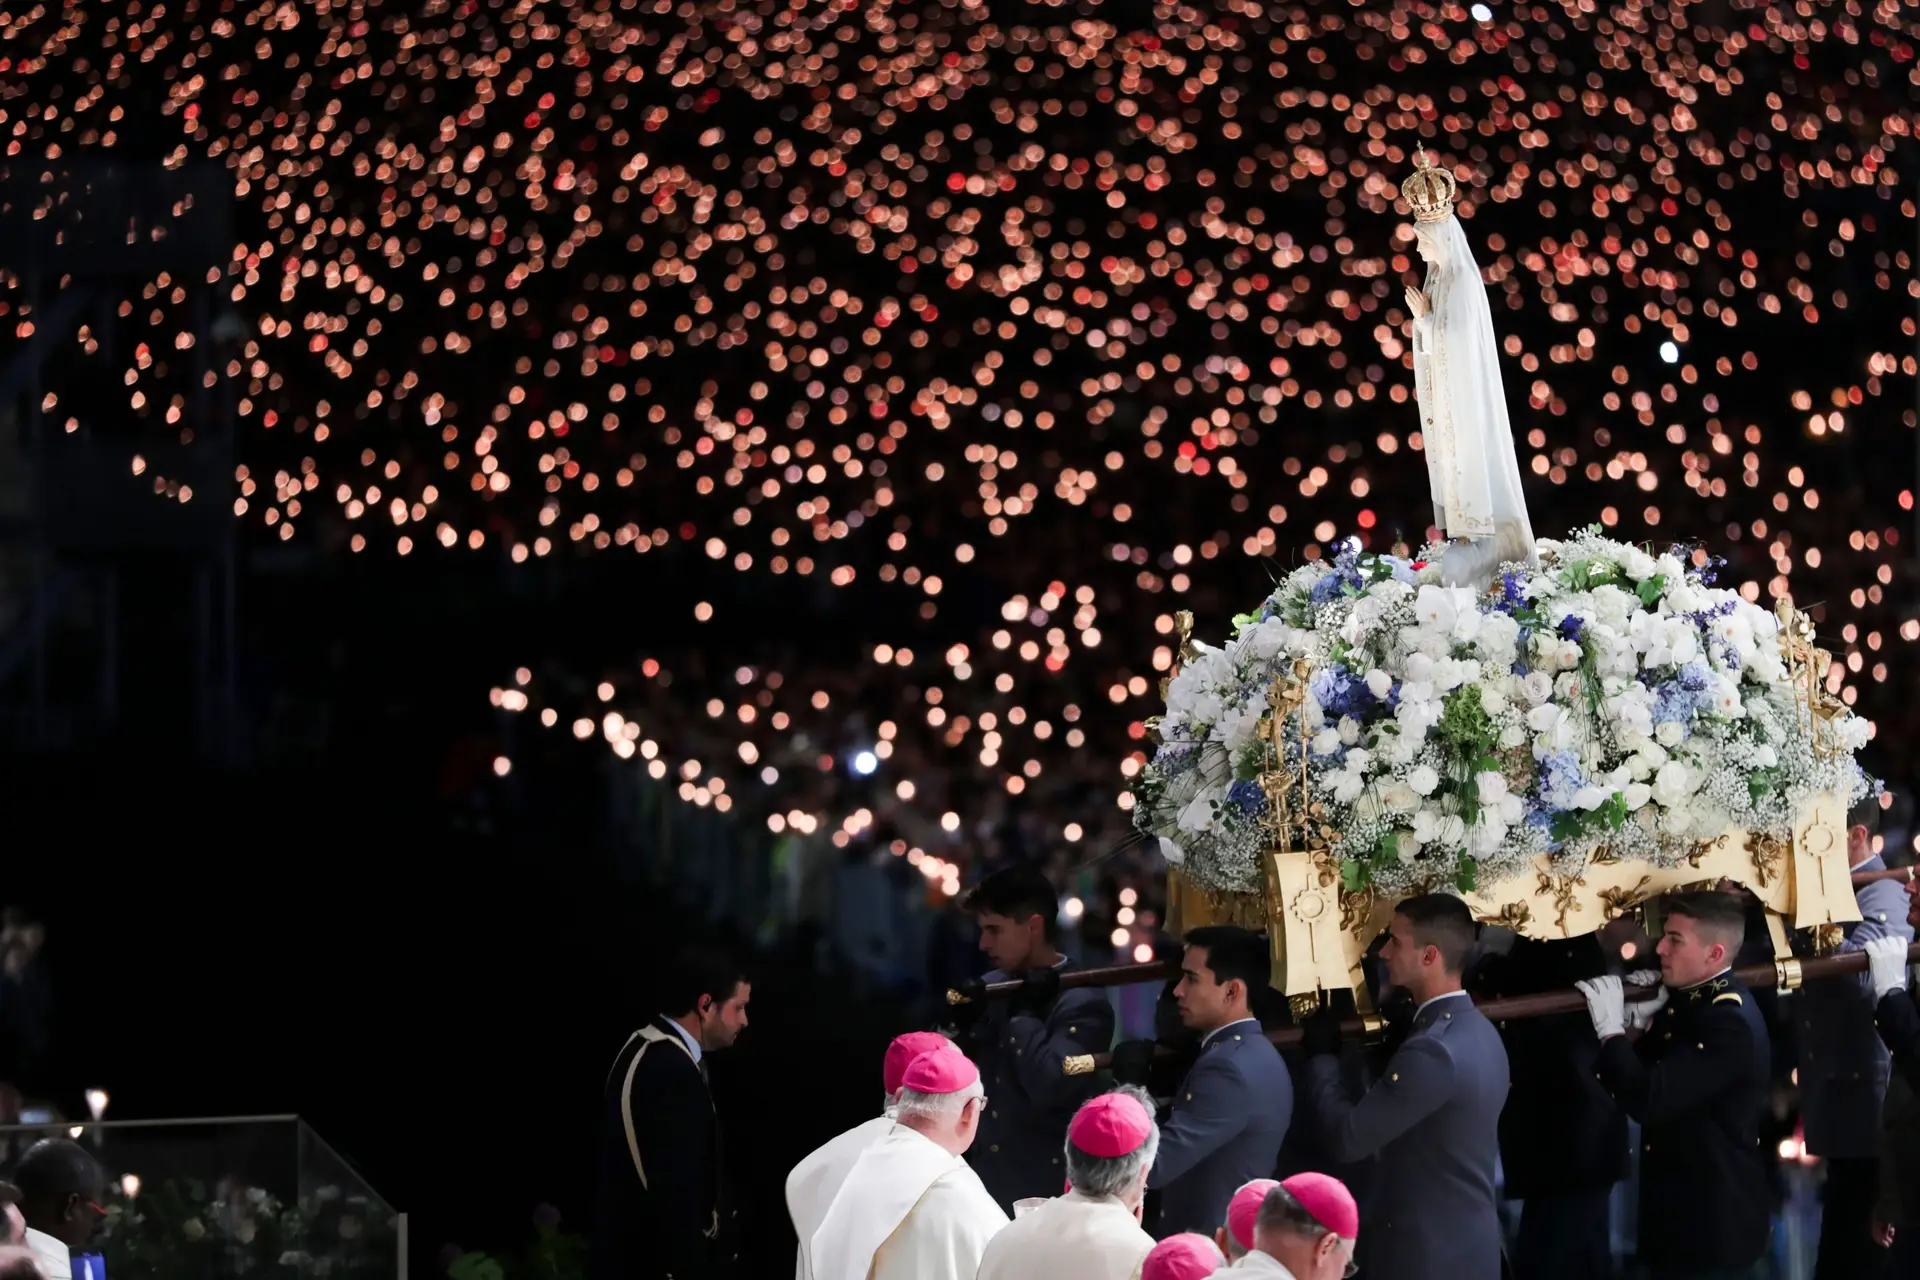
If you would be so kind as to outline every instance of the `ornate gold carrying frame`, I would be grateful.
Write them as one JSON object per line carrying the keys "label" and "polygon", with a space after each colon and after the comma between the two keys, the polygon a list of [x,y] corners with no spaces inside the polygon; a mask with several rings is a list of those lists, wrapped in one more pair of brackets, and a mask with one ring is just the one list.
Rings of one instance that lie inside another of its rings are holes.
{"label": "ornate gold carrying frame", "polygon": [[[1544,855],[1526,871],[1462,896],[1479,919],[1539,940],[1588,934],[1664,893],[1732,881],[1752,891],[1766,907],[1782,988],[1798,986],[1799,965],[1789,952],[1788,929],[1815,929],[1817,941],[1830,947],[1843,923],[1859,920],[1846,849],[1846,797],[1820,796],[1798,815],[1788,842],[1734,828],[1698,845],[1677,867],[1598,855],[1576,874],[1558,871]],[[1309,791],[1304,761],[1298,770],[1282,768],[1289,735],[1304,746],[1312,731],[1304,716],[1311,668],[1302,660],[1268,690],[1271,710],[1260,725],[1268,762],[1258,781],[1267,797],[1271,847],[1263,857],[1265,884],[1262,892],[1223,893],[1198,886],[1177,866],[1168,875],[1168,928],[1177,935],[1205,924],[1236,924],[1269,932],[1273,983],[1303,1013],[1319,1002],[1321,993],[1347,987],[1363,1017],[1371,1017],[1371,1000],[1360,963],[1369,945],[1390,921],[1393,903],[1368,889],[1346,893],[1330,847],[1336,834]],[[1830,760],[1844,750],[1836,723],[1845,708],[1825,687],[1832,656],[1815,645],[1811,620],[1784,597],[1778,604],[1782,653],[1796,689],[1796,701],[1817,755]],[[1181,662],[1191,658],[1192,614],[1178,613]]]}

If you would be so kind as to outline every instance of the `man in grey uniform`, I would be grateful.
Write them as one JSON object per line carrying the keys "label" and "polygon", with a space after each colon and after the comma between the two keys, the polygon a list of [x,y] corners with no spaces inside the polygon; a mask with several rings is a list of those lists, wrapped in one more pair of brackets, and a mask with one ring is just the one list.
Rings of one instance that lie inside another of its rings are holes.
{"label": "man in grey uniform", "polygon": [[[980,1070],[989,1100],[968,1158],[986,1188],[1008,1214],[1018,1199],[1059,1196],[1065,1177],[1063,1154],[1068,1126],[1079,1106],[1099,1090],[1091,1075],[1067,1076],[1062,1068],[1065,1058],[1102,1052],[1112,1043],[1115,1017],[1107,992],[1096,988],[1060,989],[1059,977],[1070,966],[1059,950],[1057,892],[1037,866],[1019,864],[984,878],[962,902],[980,924],[980,949],[988,955],[994,969],[959,988],[970,1000],[955,1011],[969,1018],[955,1037]],[[1018,979],[1024,988],[1009,999],[987,1000],[985,984]]]}
{"label": "man in grey uniform", "polygon": [[[1878,1149],[1882,1108],[1890,1072],[1890,1056],[1874,1026],[1874,997],[1869,973],[1810,981],[1795,998],[1799,1005],[1795,1022],[1799,1088],[1807,1152],[1826,1161],[1827,1175],[1815,1280],[1863,1280],[1883,1273],[1888,1253],[1869,1234],[1878,1191]],[[1907,897],[1901,882],[1886,879],[1861,886],[1856,894],[1862,920],[1845,926],[1845,936],[1835,955],[1861,950],[1874,938],[1897,937],[1910,944],[1915,933],[1907,921]],[[1885,865],[1872,848],[1882,815],[1877,797],[1869,796],[1849,814],[1848,847],[1850,865],[1854,871],[1882,870]]]}
{"label": "man in grey uniform", "polygon": [[[1161,1125],[1160,1148],[1147,1187],[1161,1191],[1159,1219],[1151,1228],[1158,1238],[1193,1231],[1208,1237],[1225,1218],[1234,1192],[1252,1179],[1271,1175],[1291,1117],[1292,1083],[1284,1061],[1250,1010],[1254,994],[1269,984],[1269,947],[1260,935],[1232,926],[1194,928],[1186,934],[1181,978],[1174,992],[1184,1026],[1203,1035],[1198,1056],[1178,1087]],[[1155,1045],[1138,1039],[1116,1046],[1112,1060],[1113,1076],[1122,1083],[1144,1084]]]}
{"label": "man in grey uniform", "polygon": [[1494,1189],[1499,1117],[1508,1092],[1508,1061],[1499,1034],[1462,991],[1462,973],[1476,940],[1476,927],[1467,906],[1452,895],[1424,894],[1399,903],[1381,954],[1389,982],[1410,992],[1418,1004],[1411,1030],[1371,1089],[1356,1102],[1347,1094],[1338,1061],[1339,1023],[1330,1009],[1310,1017],[1305,1028],[1308,1097],[1330,1155],[1343,1163],[1380,1156],[1367,1210],[1363,1263],[1364,1274],[1395,1280],[1454,1280],[1458,1277],[1496,1277],[1501,1271],[1502,1239]]}

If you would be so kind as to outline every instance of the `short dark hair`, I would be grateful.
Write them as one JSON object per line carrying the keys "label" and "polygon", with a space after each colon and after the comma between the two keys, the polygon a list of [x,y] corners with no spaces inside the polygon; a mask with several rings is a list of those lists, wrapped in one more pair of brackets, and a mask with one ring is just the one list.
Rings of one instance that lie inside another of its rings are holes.
{"label": "short dark hair", "polygon": [[1847,816],[1847,824],[1849,828],[1857,826],[1864,827],[1870,838],[1880,833],[1882,828],[1883,809],[1880,795],[1871,793],[1851,807]]}
{"label": "short dark hair", "polygon": [[1203,947],[1207,954],[1207,967],[1221,986],[1237,978],[1245,984],[1250,1000],[1271,981],[1271,962],[1266,941],[1262,935],[1238,926],[1217,925],[1195,928],[1185,934],[1183,941],[1186,948]]}
{"label": "short dark hair", "polygon": [[38,1141],[22,1157],[13,1173],[23,1214],[31,1224],[38,1216],[38,1211],[55,1210],[72,1195],[90,1199],[100,1194],[104,1180],[103,1172],[93,1156],[77,1144],[64,1139],[51,1138]]}
{"label": "short dark hair", "polygon": [[1057,937],[1059,904],[1058,894],[1052,883],[1036,865],[1026,863],[1005,868],[989,875],[967,893],[962,902],[963,909],[976,916],[985,913],[1005,916],[1017,922],[1022,922],[1035,915],[1041,916],[1047,939],[1051,942]]}
{"label": "short dark hair", "polygon": [[1744,941],[1746,920],[1745,906],[1741,899],[1732,894],[1708,890],[1672,894],[1664,901],[1667,915],[1680,915],[1693,920],[1700,932],[1711,940],[1725,945],[1729,958],[1739,952]]}
{"label": "short dark hair", "polygon": [[723,949],[705,944],[697,944],[682,949],[670,964],[663,992],[663,1009],[669,1016],[678,1017],[694,1012],[699,1006],[702,997],[710,997],[717,1004],[724,1004],[747,977],[741,965]]}
{"label": "short dark hair", "polygon": [[1433,946],[1439,951],[1446,973],[1461,974],[1477,942],[1478,930],[1469,908],[1460,898],[1448,894],[1426,893],[1407,898],[1395,906],[1395,913],[1406,917],[1411,925],[1415,942],[1422,947]]}
{"label": "short dark hair", "polygon": [[1260,1206],[1256,1219],[1256,1231],[1284,1231],[1316,1239],[1329,1233],[1329,1229],[1308,1211],[1284,1186],[1276,1185],[1267,1194]]}

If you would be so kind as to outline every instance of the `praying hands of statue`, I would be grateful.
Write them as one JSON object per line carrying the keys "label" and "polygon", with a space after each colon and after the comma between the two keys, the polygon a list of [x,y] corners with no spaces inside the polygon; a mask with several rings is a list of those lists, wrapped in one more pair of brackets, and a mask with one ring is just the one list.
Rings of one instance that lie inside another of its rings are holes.
{"label": "praying hands of statue", "polygon": [[1405,296],[1413,319],[1417,320],[1427,314],[1429,307],[1429,302],[1425,294],[1420,290],[1412,286],[1406,286]]}

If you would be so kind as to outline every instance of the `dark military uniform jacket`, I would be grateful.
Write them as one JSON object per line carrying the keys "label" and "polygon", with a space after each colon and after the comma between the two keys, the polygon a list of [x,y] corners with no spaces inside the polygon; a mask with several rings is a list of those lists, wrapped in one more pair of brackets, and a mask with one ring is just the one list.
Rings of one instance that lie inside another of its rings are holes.
{"label": "dark military uniform jacket", "polygon": [[699,1280],[732,1274],[734,1237],[721,1160],[721,1134],[705,1075],[678,1031],[666,1018],[659,1018],[633,1034],[616,1058],[604,1087],[599,1146],[599,1182],[589,1265],[590,1280]]}
{"label": "dark military uniform jacket", "polygon": [[1764,1023],[1745,989],[1725,972],[1694,987],[1670,992],[1668,1002],[1636,1044],[1616,1035],[1602,1042],[1596,1064],[1598,1078],[1626,1112],[1642,1126],[1639,1215],[1639,1259],[1649,1267],[1669,1271],[1706,1271],[1744,1267],[1759,1258],[1768,1243],[1771,1199],[1760,1132],[1769,1083],[1770,1044]]}
{"label": "dark military uniform jacket", "polygon": [[[1097,1076],[1067,1076],[1062,1068],[1065,1058],[1106,1052],[1112,1045],[1116,1018],[1106,991],[1094,987],[1062,990],[1046,1010],[1024,1008],[1011,1001],[993,1001],[959,1041],[980,1070],[988,1101],[967,1159],[991,1195],[1010,1215],[1016,1199],[1060,1196],[1065,1182],[1064,1147],[1068,1125],[1080,1105],[1100,1089]],[[989,984],[1018,977],[996,971],[984,975]]]}
{"label": "dark military uniform jacket", "polygon": [[1258,1021],[1252,1018],[1217,1029],[1207,1036],[1160,1121],[1160,1142],[1147,1187],[1160,1191],[1160,1216],[1150,1229],[1157,1239],[1187,1231],[1208,1234],[1226,1221],[1226,1208],[1234,1192],[1248,1181],[1271,1176],[1291,1118],[1293,1101],[1292,1081],[1279,1051],[1266,1037]]}
{"label": "dark military uniform jacket", "polygon": [[[1873,1025],[1873,995],[1869,973],[1812,980],[1793,998],[1799,1007],[1794,1014],[1801,1110],[1808,1153],[1825,1158],[1871,1158],[1877,1150],[1882,1107],[1890,1069],[1888,1053]],[[1884,880],[1861,886],[1856,894],[1863,919],[1845,926],[1845,939],[1833,954],[1860,951],[1872,940],[1893,935],[1912,941],[1913,931],[1906,921],[1907,899],[1903,884]],[[1885,866],[1877,856],[1861,864],[1856,870],[1881,870]]]}
{"label": "dark military uniform jacket", "polygon": [[1343,1162],[1379,1157],[1358,1249],[1364,1274],[1387,1280],[1450,1280],[1501,1275],[1503,1247],[1495,1187],[1499,1117],[1509,1091],[1509,1063],[1498,1032],[1462,992],[1430,1000],[1416,1012],[1410,1033],[1390,1059],[1383,1074],[1356,1104],[1347,1092],[1337,1057],[1323,1054],[1307,1060],[1308,1094],[1330,1156]]}

